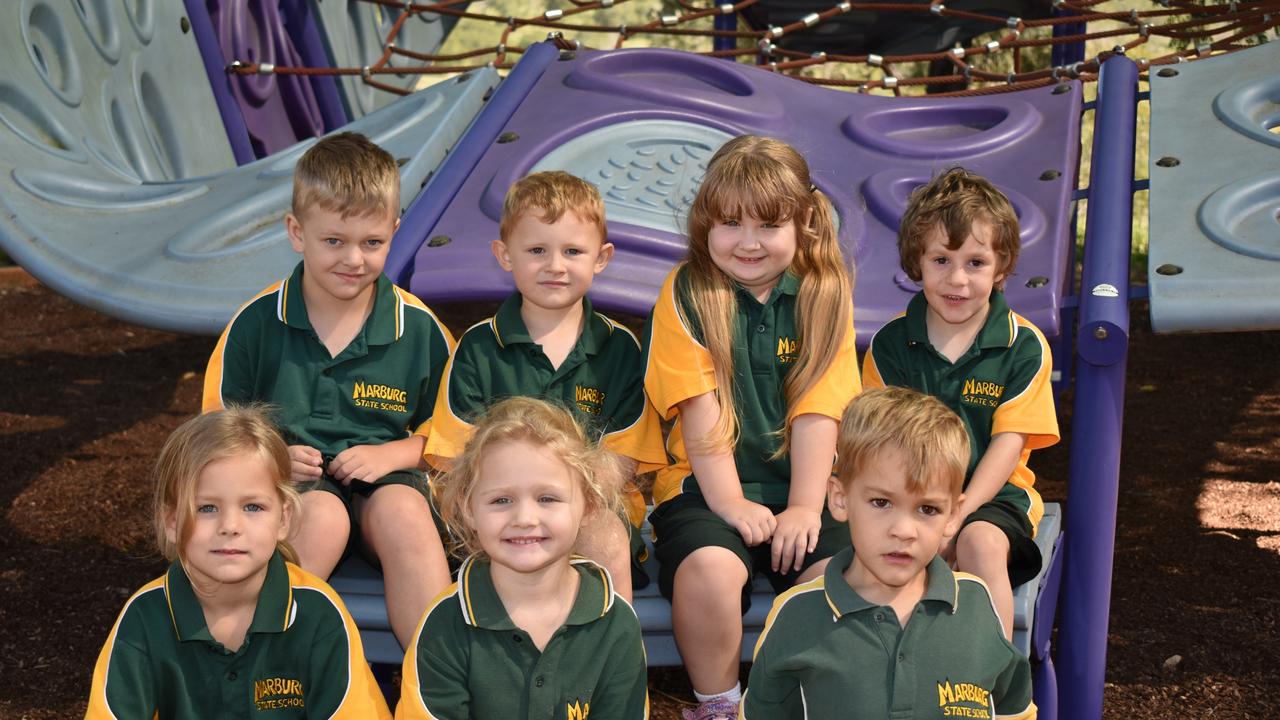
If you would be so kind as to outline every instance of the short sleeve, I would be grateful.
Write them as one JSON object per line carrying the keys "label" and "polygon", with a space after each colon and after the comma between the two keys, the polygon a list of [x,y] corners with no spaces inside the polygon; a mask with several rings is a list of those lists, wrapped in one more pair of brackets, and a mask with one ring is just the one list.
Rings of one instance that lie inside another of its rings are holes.
{"label": "short sleeve", "polygon": [[488,332],[487,326],[476,326],[463,335],[454,354],[447,364],[435,403],[431,430],[425,452],[428,463],[440,470],[448,470],[453,460],[461,454],[474,429],[470,420],[484,411],[491,397],[491,388],[484,382],[477,365],[476,344],[468,339],[476,332]]}
{"label": "short sleeve", "polygon": [[617,376],[611,379],[606,413],[612,420],[603,437],[603,443],[610,451],[637,461],[637,474],[654,471],[666,466],[667,460],[660,418],[645,394],[643,356],[640,343],[629,330],[610,321],[614,326],[611,342],[617,344],[617,351],[622,361],[615,366]]}
{"label": "short sleeve", "polygon": [[647,668],[639,622],[633,610],[615,596],[615,603],[607,621],[611,623],[610,634],[615,638],[604,658],[605,665],[591,698],[590,709],[593,717],[642,720],[649,718],[649,706],[647,690]]}
{"label": "short sleeve", "polygon": [[158,711],[157,689],[151,668],[149,654],[144,643],[145,633],[140,630],[140,619],[130,614],[130,607],[138,596],[134,596],[122,611],[111,631],[100,653],[94,669],[86,716],[86,720],[105,720],[152,719]]}
{"label": "short sleeve", "polygon": [[[366,661],[358,629],[341,601],[332,590],[315,590],[330,600],[336,611],[313,641],[308,657],[311,682],[308,684],[307,709],[316,716],[345,720],[363,720],[368,718],[391,719],[391,713]],[[320,612],[327,610],[322,606]]]}
{"label": "short sleeve", "polygon": [[691,329],[680,315],[677,294],[677,279],[683,264],[671,271],[664,283],[646,328],[644,348],[645,354],[644,388],[656,412],[665,420],[672,420],[677,413],[676,407],[680,402],[715,390],[717,386],[710,352],[695,338]]}
{"label": "short sleeve", "polygon": [[1019,334],[1012,349],[1015,354],[1006,383],[1006,391],[995,412],[991,433],[1015,432],[1027,434],[1026,449],[1033,450],[1050,446],[1059,441],[1059,433],[1051,382],[1052,372],[1052,357],[1048,344],[1038,329],[1019,317],[1017,328]]}
{"label": "short sleeve", "polygon": [[799,683],[795,679],[773,672],[771,658],[773,650],[767,640],[760,643],[755,652],[748,682],[740,707],[739,718],[743,720],[800,720],[805,717]]}
{"label": "short sleeve", "polygon": [[469,720],[471,699],[467,681],[469,670],[468,652],[464,642],[458,642],[457,623],[452,623],[447,603],[456,602],[456,584],[438,598],[424,616],[406,654],[402,668],[401,697],[396,709],[395,720]]}
{"label": "short sleeve", "polygon": [[418,326],[429,335],[422,344],[428,356],[427,371],[420,380],[418,398],[409,425],[414,435],[429,436],[433,414],[446,366],[454,350],[455,343],[451,334],[430,309],[413,295],[396,288],[396,292],[404,304],[404,313],[419,312],[426,316],[426,322]]}
{"label": "short sleeve", "polygon": [[255,327],[260,321],[252,306],[265,296],[280,291],[281,283],[277,283],[264,290],[244,304],[231,319],[216,343],[206,367],[202,397],[202,413],[220,410],[231,404],[243,404],[259,399],[254,397],[256,359],[257,353],[252,339],[257,335]]}
{"label": "short sleeve", "polygon": [[997,679],[993,691],[995,698],[997,720],[1034,720],[1037,716],[1037,709],[1032,699],[1032,680],[1029,662],[1023,655],[1011,649],[1011,657],[1008,665]]}
{"label": "short sleeve", "polygon": [[844,336],[836,355],[814,385],[788,411],[788,418],[792,419],[803,414],[818,414],[839,420],[849,402],[862,390],[862,386],[857,363],[856,340],[851,311],[844,329]]}

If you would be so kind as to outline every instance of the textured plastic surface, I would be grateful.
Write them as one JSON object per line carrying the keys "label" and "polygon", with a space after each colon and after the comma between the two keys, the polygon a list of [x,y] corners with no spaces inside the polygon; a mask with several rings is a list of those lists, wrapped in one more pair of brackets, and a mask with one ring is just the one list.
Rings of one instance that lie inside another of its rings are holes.
{"label": "textured plastic surface", "polygon": [[[14,102],[30,96],[0,93],[0,112],[9,126],[0,128],[0,248],[48,286],[81,303],[131,322],[169,330],[210,334],[220,332],[236,308],[252,294],[288,273],[297,259],[286,241],[282,220],[290,202],[292,165],[313,141],[302,143],[276,155],[247,165],[193,179],[164,181],[167,176],[141,178],[117,169],[119,159],[109,163],[81,142],[83,130],[59,132],[65,149],[51,147],[14,132],[9,120]],[[499,82],[495,71],[484,69],[437,85],[400,100],[347,126],[370,137],[402,161],[401,209],[408,204],[481,109],[484,96]],[[210,137],[189,139],[193,150],[221,139],[221,133],[198,127],[198,122],[189,124]],[[46,127],[59,127],[49,114]]]}
{"label": "textured plastic surface", "polygon": [[1152,71],[1151,80],[1149,293],[1153,328],[1160,332],[1280,329],[1280,74],[1280,42],[1272,42],[1245,51]]}
{"label": "textured plastic surface", "polygon": [[[403,10],[360,0],[329,0],[318,4],[323,33],[333,67],[363,67],[371,65],[382,56],[389,31]],[[455,17],[426,12],[409,17],[393,40],[396,46],[419,53],[430,54],[437,51],[456,22]],[[342,76],[339,82],[349,117],[358,118],[395,100],[398,95],[366,85],[360,77]],[[380,74],[375,77],[378,82],[412,90],[423,76],[416,74]],[[394,56],[390,60],[391,67],[420,66],[422,62]],[[457,10],[466,10],[464,4],[450,6]]]}
{"label": "textured plastic surface", "polygon": [[184,13],[180,3],[97,0],[11,0],[0,4],[0,167],[32,169],[65,168],[70,175],[90,181],[121,183],[160,182],[218,172],[235,165],[231,149],[217,121],[218,112],[194,38],[180,28]]}
{"label": "textured plastic surface", "polygon": [[1079,154],[1079,84],[964,99],[880,98],[819,88],[749,66],[667,50],[641,49],[579,53],[550,64],[458,191],[448,209],[432,227],[411,227],[420,240],[409,288],[429,301],[496,299],[511,291],[510,277],[493,262],[487,243],[496,236],[501,200],[510,184],[531,170],[563,162],[604,190],[610,240],[618,247],[614,259],[592,288],[593,301],[603,309],[643,315],[650,309],[664,275],[684,253],[685,239],[676,230],[682,210],[717,140],[748,132],[780,137],[798,148],[811,163],[815,183],[832,198],[841,222],[840,241],[858,266],[855,304],[858,335],[864,344],[879,326],[902,310],[916,287],[899,272],[895,241],[897,224],[911,190],[945,168],[961,164],[988,176],[1010,196],[1022,219],[1023,254],[1008,287],[1010,303],[1051,337],[1057,337],[1069,246],[1069,210]]}
{"label": "textured plastic surface", "polygon": [[[335,571],[329,582],[339,592],[361,631],[367,658],[374,663],[400,664],[404,654],[391,632],[386,613],[381,576],[354,555]],[[651,544],[651,530],[646,522],[643,532],[650,547],[645,569],[651,581],[647,587],[635,591],[633,605],[639,618],[644,635],[648,664],[652,667],[682,665],[671,630],[670,603],[660,595],[657,585],[658,565]],[[1034,610],[1040,586],[1051,563],[1061,525],[1061,507],[1055,503],[1048,503],[1038,529],[1036,541],[1043,555],[1042,569],[1035,578],[1015,590],[1015,621],[1014,644],[1024,654],[1030,654]],[[753,586],[751,608],[743,617],[744,631],[742,659],[750,662],[758,637],[774,599],[771,587],[764,578],[757,578]]]}

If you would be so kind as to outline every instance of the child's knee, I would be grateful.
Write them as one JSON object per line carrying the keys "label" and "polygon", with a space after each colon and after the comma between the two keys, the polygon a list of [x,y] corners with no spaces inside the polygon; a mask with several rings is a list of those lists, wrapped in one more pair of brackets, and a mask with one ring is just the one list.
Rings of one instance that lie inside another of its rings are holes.
{"label": "child's knee", "polygon": [[978,521],[965,526],[961,531],[957,540],[957,558],[963,569],[965,564],[972,565],[998,563],[1002,565],[1007,564],[1010,550],[1010,544],[1008,538],[1000,528],[988,522]]}
{"label": "child's knee", "polygon": [[302,516],[301,521],[310,526],[316,526],[323,527],[326,532],[339,533],[350,533],[350,517],[346,506],[338,496],[326,491],[313,491],[302,494]]}
{"label": "child's knee", "polygon": [[707,546],[694,551],[682,560],[676,571],[675,580],[677,587],[686,582],[694,583],[704,591],[710,593],[720,592],[729,593],[736,599],[749,578],[748,570],[739,556],[729,549],[716,546]]}

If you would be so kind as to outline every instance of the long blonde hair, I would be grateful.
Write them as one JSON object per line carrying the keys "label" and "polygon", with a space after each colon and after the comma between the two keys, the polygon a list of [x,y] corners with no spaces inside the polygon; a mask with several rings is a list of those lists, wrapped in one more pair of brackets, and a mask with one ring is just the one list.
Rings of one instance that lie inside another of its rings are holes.
{"label": "long blonde hair", "polygon": [[[852,312],[852,270],[839,248],[830,200],[812,184],[807,163],[795,149],[776,139],[745,135],[730,140],[715,153],[691,207],[688,222],[689,249],[683,273],[687,276],[691,308],[702,331],[702,341],[711,355],[717,383],[716,396],[722,411],[707,448],[733,447],[738,441],[739,425],[735,406],[732,358],[737,300],[733,281],[713,262],[708,243],[710,229],[719,221],[748,216],[774,224],[795,223],[797,247],[789,271],[800,280],[797,301],[798,357],[784,381],[784,397],[791,408],[815,385],[823,372],[831,365],[844,340]],[[784,439],[775,457],[786,453],[790,448],[791,418],[778,430]]]}
{"label": "long blonde hair", "polygon": [[[293,528],[301,516],[301,498],[291,482],[291,463],[286,444],[268,417],[269,408],[262,405],[231,407],[192,418],[175,430],[164,443],[153,471],[155,489],[153,515],[157,544],[165,558],[171,560],[181,556],[182,549],[190,538],[195,510],[195,497],[200,475],[209,464],[247,452],[260,456],[270,473],[284,511],[285,506],[292,508]],[[287,560],[297,563],[297,556],[287,539],[277,543],[277,548]],[[176,527],[175,539],[169,540],[167,529],[171,517]]]}
{"label": "long blonde hair", "polygon": [[521,440],[547,448],[569,468],[579,481],[585,500],[585,514],[606,510],[621,515],[622,509],[620,491],[621,465],[616,456],[590,439],[569,410],[535,398],[516,396],[493,404],[477,423],[473,433],[451,470],[436,479],[433,484],[439,493],[441,515],[455,538],[455,551],[471,555],[482,552],[471,515],[471,501],[480,473],[480,468],[486,449],[500,443]]}

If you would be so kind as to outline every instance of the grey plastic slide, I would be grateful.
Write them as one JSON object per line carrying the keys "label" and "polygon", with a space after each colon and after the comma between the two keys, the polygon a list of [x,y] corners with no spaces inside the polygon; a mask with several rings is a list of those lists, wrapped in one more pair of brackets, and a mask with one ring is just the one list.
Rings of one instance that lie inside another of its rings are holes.
{"label": "grey plastic slide", "polygon": [[1153,328],[1160,332],[1280,329],[1280,40],[1241,52],[1151,70],[1150,196],[1150,303]]}
{"label": "grey plastic slide", "polygon": [[[296,260],[285,239],[282,220],[290,202],[292,166],[312,140],[248,165],[236,168],[193,37],[183,31],[181,3],[160,2],[14,0],[0,6],[0,249],[53,289],[85,305],[135,323],[181,332],[218,333],[241,302],[290,270]],[[498,83],[496,72],[485,68],[399,100],[347,126],[370,136],[402,161],[402,209],[411,201],[482,107],[485,93]]]}

